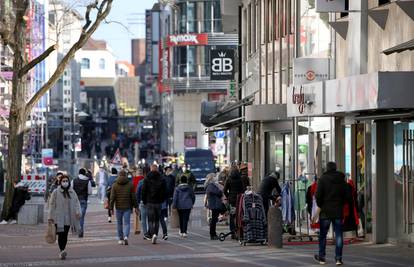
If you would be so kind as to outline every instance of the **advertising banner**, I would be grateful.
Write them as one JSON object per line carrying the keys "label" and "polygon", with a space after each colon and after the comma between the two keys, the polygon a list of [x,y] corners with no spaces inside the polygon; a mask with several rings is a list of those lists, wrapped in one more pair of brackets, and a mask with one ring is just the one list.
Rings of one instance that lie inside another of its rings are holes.
{"label": "advertising banner", "polygon": [[176,46],[201,45],[207,45],[208,43],[208,34],[206,33],[197,34],[195,33],[186,33],[188,34],[169,35],[167,38],[167,46],[170,47]]}
{"label": "advertising banner", "polygon": [[234,80],[235,60],[235,54],[234,50],[230,49],[212,49],[211,52],[211,60],[210,64],[211,68],[210,75],[211,80]]}

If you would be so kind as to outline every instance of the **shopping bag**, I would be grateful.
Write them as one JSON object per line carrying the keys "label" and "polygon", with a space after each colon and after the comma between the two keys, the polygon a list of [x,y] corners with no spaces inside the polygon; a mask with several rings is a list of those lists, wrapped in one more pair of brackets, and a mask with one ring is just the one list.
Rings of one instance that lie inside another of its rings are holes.
{"label": "shopping bag", "polygon": [[50,244],[54,244],[56,241],[56,228],[54,224],[52,223],[48,223],[47,228],[46,234],[45,237],[46,242]]}
{"label": "shopping bag", "polygon": [[139,216],[139,214],[135,213],[134,214],[134,231],[135,235],[139,235],[141,232],[141,224]]}
{"label": "shopping bag", "polygon": [[109,209],[109,202],[107,198],[104,202],[104,209]]}

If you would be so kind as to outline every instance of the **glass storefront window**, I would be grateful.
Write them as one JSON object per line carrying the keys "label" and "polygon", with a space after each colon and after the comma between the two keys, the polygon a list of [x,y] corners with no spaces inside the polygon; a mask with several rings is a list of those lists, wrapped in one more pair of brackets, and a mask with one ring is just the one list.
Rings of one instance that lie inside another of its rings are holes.
{"label": "glass storefront window", "polygon": [[191,33],[197,32],[197,24],[198,26],[197,19],[197,14],[196,3],[194,2],[188,2],[187,7],[187,18],[188,28],[188,32]]}
{"label": "glass storefront window", "polygon": [[281,178],[281,182],[286,180],[291,179],[291,135],[282,133],[274,132],[266,133],[266,145],[265,172],[265,176],[273,172],[278,172]]}
{"label": "glass storefront window", "polygon": [[299,51],[300,57],[310,56],[321,57],[329,57],[330,32],[328,23],[329,19],[329,13],[316,13],[315,2],[314,0],[300,0],[300,29],[298,38],[300,39],[300,47]]}

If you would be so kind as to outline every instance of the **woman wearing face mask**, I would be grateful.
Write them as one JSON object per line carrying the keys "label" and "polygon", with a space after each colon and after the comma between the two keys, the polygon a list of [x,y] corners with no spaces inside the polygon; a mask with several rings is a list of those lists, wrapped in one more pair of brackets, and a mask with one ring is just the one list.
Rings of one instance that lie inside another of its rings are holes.
{"label": "woman wearing face mask", "polygon": [[48,222],[56,225],[56,232],[58,236],[58,243],[60,251],[59,255],[60,259],[64,260],[67,256],[67,252],[65,251],[69,230],[72,227],[76,233],[80,228],[79,220],[81,212],[80,208],[80,204],[77,195],[74,190],[70,186],[70,178],[66,175],[62,175],[60,186],[53,192],[49,201],[49,209]]}

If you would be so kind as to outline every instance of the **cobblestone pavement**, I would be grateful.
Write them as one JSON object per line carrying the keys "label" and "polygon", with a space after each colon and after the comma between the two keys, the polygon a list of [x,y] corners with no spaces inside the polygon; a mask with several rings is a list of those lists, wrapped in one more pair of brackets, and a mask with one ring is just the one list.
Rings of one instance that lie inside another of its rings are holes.
{"label": "cobblestone pavement", "polygon": [[[196,206],[193,211],[189,239],[179,239],[177,229],[169,229],[169,241],[160,240],[158,245],[153,245],[148,241],[144,241],[141,235],[132,235],[128,246],[117,245],[115,223],[106,223],[106,213],[103,209],[101,204],[92,198],[87,214],[85,236],[82,240],[76,236],[70,235],[67,251],[69,256],[65,262],[57,259],[58,250],[57,245],[49,245],[44,240],[45,225],[30,226],[14,225],[0,225],[0,267],[9,266],[120,266],[169,266],[259,266],[263,267],[284,266],[317,266],[312,257],[317,249],[317,245],[289,245],[281,249],[275,249],[264,246],[241,246],[236,242],[229,240],[222,242],[209,240],[208,228],[205,216],[206,212],[201,207],[201,198],[199,195]],[[366,243],[347,245],[344,250],[344,261],[347,266],[414,266],[414,249],[390,245],[373,245]],[[333,246],[328,246],[328,265],[334,265],[333,254]],[[226,226],[220,226],[218,231],[226,231]]]}

